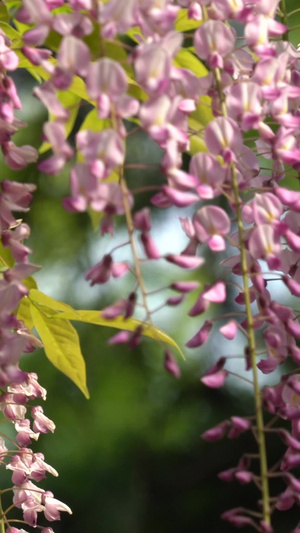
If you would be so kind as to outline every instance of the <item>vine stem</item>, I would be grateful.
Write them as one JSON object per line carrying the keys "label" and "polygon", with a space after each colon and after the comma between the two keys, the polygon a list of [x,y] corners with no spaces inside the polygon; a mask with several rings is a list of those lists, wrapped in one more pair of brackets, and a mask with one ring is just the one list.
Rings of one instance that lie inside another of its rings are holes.
{"label": "vine stem", "polygon": [[262,403],[258,377],[258,370],[256,364],[256,345],[252,312],[251,307],[246,251],[244,239],[244,232],[238,186],[235,166],[233,162],[231,165],[232,171],[232,183],[237,216],[238,233],[239,237],[244,294],[248,328],[248,344],[252,370],[255,401],[255,408],[257,428],[257,442],[259,450],[260,460],[260,467],[263,505],[263,514],[265,522],[271,525],[270,514],[268,471],[266,447]]}
{"label": "vine stem", "polygon": [[[282,23],[286,25],[287,26],[287,30],[286,31],[283,35],[282,38],[284,41],[288,41],[289,30],[288,25],[287,15],[286,4],[286,0],[281,0],[280,3],[280,11],[281,19]],[[291,30],[293,29],[292,27]]]}
{"label": "vine stem", "polygon": [[[251,307],[248,273],[246,249],[244,238],[244,231],[238,183],[235,164],[233,161],[231,165],[232,181],[232,185],[238,230],[241,260],[242,273],[248,330],[248,346],[252,370],[254,394],[256,423],[257,425],[257,441],[260,459],[261,488],[263,508],[263,518],[267,525],[271,525],[270,499],[269,492],[268,471],[266,447],[264,428],[263,412],[261,395],[258,377],[258,370],[256,364],[256,344],[253,317]],[[216,81],[222,114],[226,119],[227,113],[225,98],[222,88],[221,76],[220,69],[216,68],[212,70]]]}
{"label": "vine stem", "polygon": [[146,311],[147,317],[147,321],[151,323],[151,314],[148,305],[147,298],[147,294],[141,269],[140,261],[138,255],[134,238],[134,226],[130,207],[129,198],[129,193],[124,175],[123,168],[121,168],[119,173],[121,190],[122,190],[123,202],[127,226],[130,244],[134,261],[136,278],[141,291],[142,299],[144,307]]}
{"label": "vine stem", "polygon": [[2,490],[0,493],[0,517],[1,515],[0,522],[0,533],[5,533],[4,512],[3,514],[2,500],[1,495],[2,497]]}
{"label": "vine stem", "polygon": [[[145,311],[146,311],[146,321],[151,325],[153,325],[151,319],[151,313],[148,305],[147,298],[147,293],[145,285],[141,268],[141,264],[138,253],[136,247],[134,236],[134,227],[130,204],[129,199],[129,192],[124,174],[124,165],[120,167],[119,174],[119,183],[122,191],[123,203],[130,244],[131,249],[134,262],[136,279],[141,292],[142,299]],[[117,117],[115,111],[114,105],[111,103],[111,119],[113,128],[116,132],[118,130],[117,125]]]}

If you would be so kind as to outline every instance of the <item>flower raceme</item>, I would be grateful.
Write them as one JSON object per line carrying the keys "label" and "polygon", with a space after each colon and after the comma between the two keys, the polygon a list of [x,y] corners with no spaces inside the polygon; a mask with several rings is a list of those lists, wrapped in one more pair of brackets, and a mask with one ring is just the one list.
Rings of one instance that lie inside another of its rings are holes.
{"label": "flower raceme", "polygon": [[[253,474],[251,462],[243,455],[237,466],[219,476],[226,481],[236,480],[242,484],[254,482],[261,490],[262,505],[255,513],[241,507],[224,512],[223,518],[238,527],[249,525],[261,532],[272,532],[271,515],[275,508],[283,510],[300,503],[298,481],[289,471],[300,462],[299,397],[299,348],[300,328],[297,314],[291,307],[273,299],[272,284],[276,279],[295,298],[300,297],[300,194],[281,183],[288,174],[294,182],[298,179],[300,154],[300,52],[289,42],[283,3],[276,0],[188,0],[156,2],[152,0],[110,0],[104,3],[85,0],[23,0],[15,19],[28,27],[23,36],[22,56],[45,74],[46,81],[33,92],[50,113],[43,129],[44,138],[52,149],[52,155],[39,163],[39,169],[50,175],[60,174],[67,162],[70,166],[70,194],[64,201],[65,210],[72,212],[96,212],[100,215],[100,234],[114,234],[116,217],[125,217],[132,260],[114,260],[115,249],[106,253],[85,275],[91,285],[109,283],[125,274],[134,278],[134,290],[102,310],[102,316],[112,320],[123,316],[125,329],[110,339],[111,344],[127,342],[131,348],[139,343],[144,329],[141,325],[133,332],[126,330],[126,321],[141,307],[145,313],[145,321],[152,325],[152,313],[143,268],[144,262],[165,260],[184,270],[199,269],[205,262],[205,255],[212,253],[220,260],[219,279],[212,279],[201,289],[188,315],[194,317],[208,313],[198,325],[198,331],[187,343],[188,348],[198,348],[208,342],[213,332],[233,341],[239,329],[245,340],[245,366],[253,376],[256,420],[234,417],[205,432],[203,438],[213,441],[226,435],[232,439],[250,428],[257,440],[260,460],[259,475]],[[13,268],[5,269],[0,285],[1,354],[0,377],[2,387],[22,387],[28,378],[17,366],[22,352],[32,348],[32,337],[16,319],[15,310],[29,290],[21,281],[38,268],[27,261],[31,250],[22,242],[29,237],[29,227],[17,221],[12,212],[27,211],[34,186],[2,181],[0,223],[2,244],[9,249],[16,263]],[[0,143],[5,161],[15,171],[38,159],[36,151],[30,146],[17,147],[11,139],[23,123],[13,114],[21,105],[13,80],[6,74],[18,67],[19,57],[10,47],[10,41],[1,29],[0,42]],[[15,489],[14,504],[22,509],[25,522],[35,527],[38,512],[42,511],[49,520],[56,519],[61,510],[70,511],[49,492],[34,490],[32,481],[46,470],[53,473],[43,461],[26,453],[23,457],[15,456],[9,467],[19,488]],[[181,227],[189,240],[181,253],[164,253],[155,242],[151,232],[151,211],[148,205],[135,207],[135,195],[150,188],[154,193],[150,203],[159,209],[188,208],[193,215],[180,217]],[[133,165],[142,171],[136,187],[127,183],[127,139],[142,129],[160,147],[162,154],[160,169],[165,178],[162,184],[143,183],[143,164]],[[27,447],[37,434],[53,427],[40,408],[32,408],[33,428],[24,416],[25,404],[17,405],[8,388],[3,400],[4,415],[15,422],[18,445]],[[269,429],[278,434],[287,448],[276,475],[282,478],[285,488],[271,508],[268,485],[275,469],[267,466],[265,434]],[[68,138],[73,108],[66,107],[63,96],[69,93],[93,108],[93,124],[87,119],[76,134],[74,148]],[[208,387],[219,388],[231,377],[226,358],[221,352],[200,381]],[[181,294],[165,296],[163,306],[179,306],[187,293],[198,289],[198,282],[179,278],[167,288]],[[229,285],[239,289],[234,298],[238,310],[228,317],[220,312],[212,316],[212,306],[223,304],[230,297]],[[257,373],[270,374],[278,368],[283,369],[280,384],[259,391]],[[168,348],[164,353],[164,368],[178,379],[180,370],[172,353]],[[264,426],[262,408],[277,417],[273,427]],[[210,119],[196,129],[197,115],[210,107]],[[185,27],[194,33],[192,51],[185,46]],[[284,364],[290,359],[295,366],[292,374],[284,374]],[[231,21],[238,22],[244,38],[238,37]],[[280,418],[290,422],[290,430],[280,428]],[[188,152],[192,154],[188,167],[182,165]],[[187,25],[179,25],[183,13]],[[52,54],[51,37],[56,38]],[[137,236],[143,254],[138,253]],[[7,532],[14,533],[16,528],[9,526]]]}

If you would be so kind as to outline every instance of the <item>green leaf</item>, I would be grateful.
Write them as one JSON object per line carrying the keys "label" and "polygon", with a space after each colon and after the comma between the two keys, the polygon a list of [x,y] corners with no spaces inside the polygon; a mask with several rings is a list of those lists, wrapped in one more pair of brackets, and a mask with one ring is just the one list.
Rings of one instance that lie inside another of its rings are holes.
{"label": "green leaf", "polygon": [[188,121],[189,127],[190,128],[195,131],[190,137],[190,148],[189,152],[193,155],[199,152],[207,152],[207,148],[204,139],[204,129],[205,129],[204,125],[199,122],[199,121],[189,117]]}
{"label": "green leaf", "polygon": [[[0,27],[9,39],[11,39],[12,43],[12,48],[14,48],[18,46],[21,46],[22,40],[22,35],[11,26],[7,23],[1,20],[0,23]],[[0,8],[1,10],[1,5]]]}
{"label": "green leaf", "polygon": [[181,32],[192,30],[199,27],[202,23],[202,21],[197,21],[188,18],[188,10],[186,9],[181,9],[178,14],[175,26],[176,31]]}
{"label": "green leaf", "polygon": [[92,101],[88,95],[86,90],[86,86],[84,82],[80,77],[76,76],[74,76],[72,83],[69,89],[69,91],[73,93],[83,99],[91,103],[92,103]]}
{"label": "green leaf", "polygon": [[[128,93],[131,96],[139,100],[140,101],[145,101],[148,99],[148,95],[147,94],[141,87],[137,85],[135,81],[131,79],[129,82]],[[137,122],[140,124],[140,121]],[[126,119],[129,120],[131,119]]]}
{"label": "green leaf", "polygon": [[156,327],[149,324],[133,318],[125,320],[126,319],[120,317],[110,320],[102,318],[100,311],[78,310],[72,313],[68,312],[64,312],[57,315],[61,319],[79,321],[97,325],[130,331],[135,331],[138,327],[142,326],[143,330],[142,335],[152,338],[152,339],[166,343],[176,348],[184,359],[185,359],[183,352],[175,341],[171,337],[161,330]]}
{"label": "green leaf", "polygon": [[34,325],[43,343],[45,352],[47,357],[53,365],[72,380],[79,388],[88,399],[89,393],[86,384],[86,373],[85,362],[81,352],[78,334],[69,321],[47,316],[39,309],[35,305],[31,304],[30,309],[31,314]]}
{"label": "green leaf", "polygon": [[17,315],[17,319],[23,321],[25,325],[30,331],[34,328],[34,324],[32,318],[30,310],[30,303],[29,298],[26,297],[22,298],[22,299],[18,309]]}
{"label": "green leaf", "polygon": [[174,60],[174,64],[178,67],[184,68],[189,70],[193,72],[198,77],[203,77],[207,75],[208,71],[201,61],[192,53],[186,49],[181,49],[176,56]]}
{"label": "green leaf", "polygon": [[138,26],[137,26],[130,28],[126,33],[126,35],[132,40],[137,43],[140,43],[140,41],[138,37],[136,36],[143,37],[144,37],[140,27]]}
{"label": "green leaf", "polygon": [[0,264],[8,268],[12,268],[15,263],[14,259],[9,248],[3,246],[1,239],[0,240]]}
{"label": "green leaf", "polygon": [[[203,137],[205,126],[214,118],[211,109],[211,98],[207,96],[202,96],[195,111],[190,115],[188,121],[189,127],[197,133],[193,134],[190,138],[191,147],[190,148],[190,153],[194,154],[200,151],[202,152],[207,150]],[[187,69],[193,72],[198,77],[202,77],[207,75],[208,71],[201,61],[190,51],[186,49],[181,49],[174,60],[174,64],[179,67]]]}
{"label": "green leaf", "polygon": [[22,35],[27,31],[33,28],[31,27],[33,26],[26,24],[25,24],[15,19],[14,20],[14,24],[19,33]]}
{"label": "green leaf", "polygon": [[188,119],[189,128],[196,132],[190,136],[190,149],[189,151],[192,155],[198,152],[207,152],[207,148],[204,139],[204,131],[206,126],[213,118],[211,110],[211,101],[210,97],[206,96],[202,96],[198,105],[195,111],[191,113]]}
{"label": "green leaf", "polygon": [[18,69],[23,68],[27,70],[32,77],[36,79],[40,84],[44,78],[45,80],[46,78],[47,77],[43,78],[37,71],[38,68],[41,72],[41,67],[34,67],[32,64],[24,55],[20,50],[15,50],[15,52],[18,56],[19,58],[19,62]]}
{"label": "green leaf", "polygon": [[4,0],[4,4],[6,5],[8,10],[12,9],[14,7],[21,7],[21,0]]}
{"label": "green leaf", "polygon": [[37,288],[37,284],[35,279],[31,276],[29,276],[29,277],[21,281],[29,290],[36,290]]}
{"label": "green leaf", "polygon": [[3,22],[9,22],[9,14],[7,8],[4,4],[1,3],[0,8],[0,20]]}
{"label": "green leaf", "polygon": [[29,297],[31,301],[40,304],[49,308],[56,311],[76,312],[71,306],[63,302],[56,300],[40,291],[34,288],[30,290]]}
{"label": "green leaf", "polygon": [[80,130],[86,130],[86,129],[90,130],[94,132],[99,132],[103,130],[103,129],[110,128],[111,126],[111,121],[108,119],[102,120],[104,119],[99,119],[97,111],[95,108],[89,112],[86,116],[80,128]]}

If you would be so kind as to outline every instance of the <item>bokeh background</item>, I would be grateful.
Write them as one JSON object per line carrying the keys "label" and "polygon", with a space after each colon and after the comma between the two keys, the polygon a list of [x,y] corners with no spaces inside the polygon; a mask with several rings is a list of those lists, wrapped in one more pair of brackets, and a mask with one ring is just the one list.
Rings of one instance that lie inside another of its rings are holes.
{"label": "bokeh background", "polygon": [[[211,531],[228,532],[233,528],[220,520],[220,514],[229,508],[241,505],[251,507],[259,496],[256,487],[222,483],[217,477],[218,472],[236,465],[244,451],[256,453],[256,445],[250,433],[235,440],[226,440],[208,444],[200,438],[202,432],[232,415],[248,415],[254,412],[249,384],[230,377],[222,389],[215,391],[204,388],[199,377],[221,355],[242,353],[243,348],[240,337],[231,346],[216,332],[207,346],[193,351],[185,349],[185,362],[176,354],[183,374],[179,381],[164,372],[162,348],[153,341],[146,338],[136,350],[107,346],[107,340],[116,331],[89,325],[76,324],[87,366],[87,377],[91,398],[87,401],[76,387],[49,363],[41,349],[24,357],[21,365],[25,370],[38,372],[41,384],[49,390],[44,412],[58,425],[55,434],[42,436],[34,447],[45,454],[46,460],[60,472],[59,478],[48,478],[44,486],[73,509],[72,517],[63,513],[61,523],[52,525],[57,533],[191,533]],[[90,219],[86,214],[74,215],[63,211],[62,200],[68,193],[69,166],[57,178],[41,175],[33,164],[23,172],[9,171],[1,162],[1,177],[34,182],[37,186],[31,211],[25,218],[32,228],[30,244],[33,250],[32,260],[43,267],[36,277],[41,290],[80,309],[100,309],[131,289],[134,283],[130,275],[121,280],[91,288],[84,278],[85,271],[97,262],[117,244],[127,240],[122,218],[117,221],[115,237],[100,237],[99,232],[93,230]],[[46,113],[38,101],[30,95],[35,82],[24,70],[14,76],[24,105],[19,116],[29,124],[15,139],[18,144],[32,144],[39,148]],[[179,309],[165,308],[154,315],[156,324],[176,339],[181,348],[200,327],[204,317],[187,319],[187,313],[197,297],[197,290]],[[180,274],[179,269],[161,261],[144,267],[147,286],[151,290],[179,279],[198,279],[201,284],[213,281],[220,270],[214,254],[206,255],[206,266],[195,274]],[[181,252],[187,241],[177,217],[190,215],[188,210],[160,211],[154,208],[152,212],[154,228],[153,235],[162,252]],[[159,149],[143,134],[131,136],[128,146],[128,162],[159,164],[161,155]],[[127,172],[128,183],[136,187],[159,183],[162,177],[157,169]],[[276,513],[276,532],[289,532],[300,517],[298,508],[286,513]],[[270,463],[277,460],[283,450],[279,440],[273,438],[269,442]],[[70,142],[90,108],[83,106],[76,121]],[[141,208],[151,197],[143,194],[136,198],[136,209]],[[230,370],[243,373],[243,362],[237,358]],[[159,306],[162,301],[160,294],[151,298],[151,308]],[[294,15],[291,26],[299,25],[299,18]],[[238,293],[233,286],[229,299]],[[297,45],[297,30],[291,36]],[[212,313],[221,313],[220,308],[212,309]],[[283,490],[280,482],[274,490]],[[223,312],[234,308],[225,306]],[[172,293],[165,291],[163,298]]]}

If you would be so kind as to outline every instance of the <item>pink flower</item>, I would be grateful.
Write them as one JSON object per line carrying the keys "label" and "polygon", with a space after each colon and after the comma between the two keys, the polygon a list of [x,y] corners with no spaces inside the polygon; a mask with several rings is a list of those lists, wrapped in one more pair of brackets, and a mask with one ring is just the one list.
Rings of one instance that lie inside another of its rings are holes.
{"label": "pink flower", "polygon": [[123,163],[124,159],[124,144],[123,140],[118,133],[111,129],[106,129],[100,132],[93,132],[89,130],[81,130],[76,136],[76,142],[78,150],[81,152],[86,161],[90,166],[90,170],[97,178],[102,179],[107,178],[113,169]]}
{"label": "pink flower", "polygon": [[88,94],[97,102],[98,116],[103,119],[108,118],[111,114],[112,109],[117,116],[127,118],[137,113],[138,109],[138,102],[136,99],[129,97],[126,93],[128,86],[127,77],[123,68],[115,61],[109,58],[103,58],[88,65],[86,80]]}
{"label": "pink flower", "polygon": [[256,82],[246,81],[231,86],[229,94],[226,98],[226,102],[228,113],[230,118],[240,121],[242,130],[246,131],[257,128],[263,111],[261,103],[261,91],[260,87]]}
{"label": "pink flower", "polygon": [[34,420],[33,424],[33,428],[35,432],[40,433],[48,433],[49,431],[53,433],[55,429],[55,426],[54,422],[44,415],[44,414],[43,410],[41,406],[36,406],[32,408],[31,413]]}
{"label": "pink flower", "polygon": [[196,51],[199,57],[206,60],[210,68],[223,68],[224,63],[223,58],[231,52],[233,51],[235,44],[235,31],[227,26],[221,21],[210,20],[205,22],[195,31],[194,44]]}
{"label": "pink flower", "polygon": [[242,149],[242,137],[238,126],[232,119],[220,117],[210,122],[205,131],[205,141],[208,149],[214,154],[223,156],[225,162],[229,163],[236,160],[236,154]]}
{"label": "pink flower", "polygon": [[225,169],[223,169],[217,159],[211,155],[206,153],[198,153],[193,156],[190,163],[189,172],[192,176],[195,176],[199,180],[199,184],[194,186],[201,199],[209,199],[220,195],[222,191],[222,186],[225,180]]}
{"label": "pink flower", "polygon": [[278,269],[280,266],[280,258],[281,248],[280,237],[276,233],[273,226],[266,224],[262,224],[253,230],[250,236],[248,245],[251,256],[256,259],[262,258],[266,260],[270,269]]}
{"label": "pink flower", "polygon": [[43,492],[42,497],[42,501],[44,505],[44,514],[47,520],[51,521],[60,520],[60,512],[66,512],[72,514],[70,507],[58,500],[54,498],[52,492],[46,491],[48,492]]}
{"label": "pink flower", "polygon": [[54,76],[54,83],[57,88],[65,90],[70,86],[74,75],[76,74],[84,77],[87,73],[90,60],[90,54],[88,46],[80,39],[75,37],[72,35],[68,35],[62,39],[57,55],[58,66],[55,71]]}
{"label": "pink flower", "polygon": [[36,149],[29,145],[25,145],[21,147],[18,147],[11,141],[2,144],[2,149],[4,156],[5,161],[9,167],[15,170],[19,170],[24,168],[30,163],[37,161],[38,155]]}
{"label": "pink flower", "polygon": [[43,130],[45,138],[50,144],[54,154],[50,158],[46,159],[39,163],[38,167],[40,171],[44,172],[50,175],[57,175],[62,169],[66,163],[66,162],[70,160],[73,155],[73,150],[66,140],[65,128],[64,125],[58,122],[46,122],[44,125]]}
{"label": "pink flower", "polygon": [[215,252],[225,250],[225,243],[224,236],[230,232],[231,225],[230,220],[226,212],[222,208],[212,205],[211,205],[200,208],[193,216],[193,226],[195,230],[195,237],[202,243],[207,243],[210,249]]}

